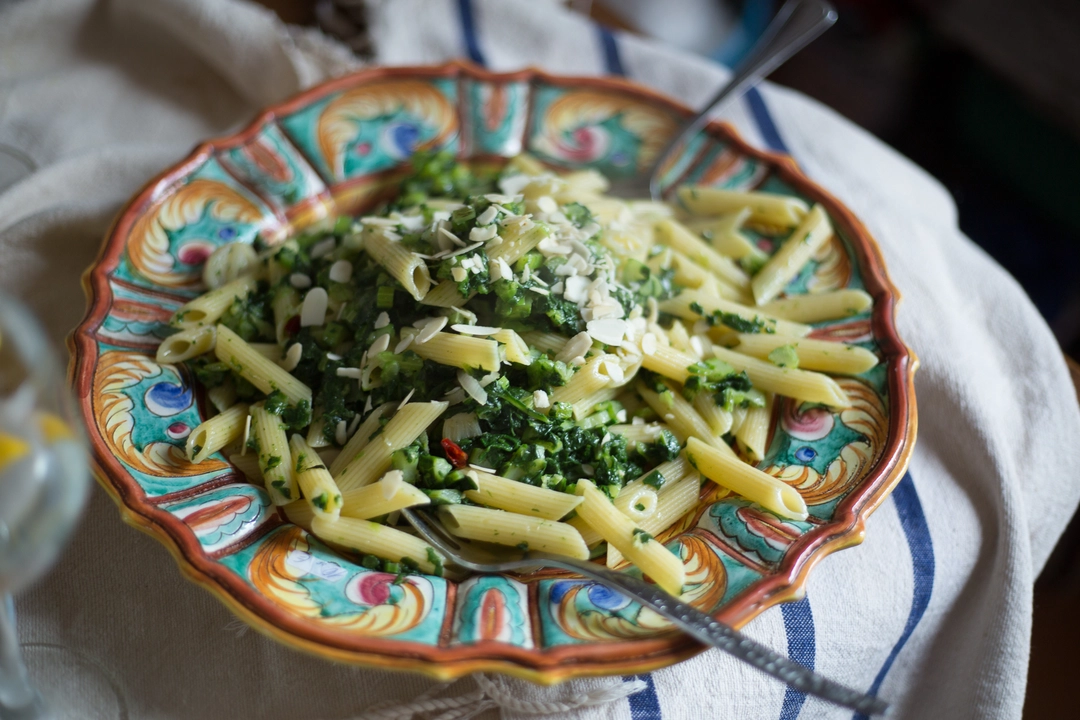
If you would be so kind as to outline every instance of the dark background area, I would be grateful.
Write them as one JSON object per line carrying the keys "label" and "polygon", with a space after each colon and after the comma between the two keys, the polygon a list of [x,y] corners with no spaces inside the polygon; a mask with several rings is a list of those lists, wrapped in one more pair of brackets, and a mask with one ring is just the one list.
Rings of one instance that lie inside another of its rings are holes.
{"label": "dark background area", "polygon": [[[958,206],[960,227],[1021,283],[1053,330],[1067,358],[1080,359],[1080,1],[1071,0],[833,0],[840,15],[836,25],[770,78],[820,100],[889,144],[937,177],[950,191]],[[1032,650],[1024,718],[1031,720],[1077,717],[1073,691],[1077,666],[1072,649],[1080,644],[1080,521],[1075,517],[1035,585]],[[657,37],[684,48],[692,34],[693,50],[730,64],[741,56],[781,4],[779,0],[570,0],[567,5],[611,27]],[[327,32],[350,39],[356,51],[364,52],[362,4],[356,0],[260,0],[288,22],[321,25]],[[709,15],[723,20],[711,35],[693,26],[705,5],[712,3]],[[653,26],[654,9],[664,2],[664,27]],[[1072,360],[1074,382],[1080,381],[1080,366]]]}

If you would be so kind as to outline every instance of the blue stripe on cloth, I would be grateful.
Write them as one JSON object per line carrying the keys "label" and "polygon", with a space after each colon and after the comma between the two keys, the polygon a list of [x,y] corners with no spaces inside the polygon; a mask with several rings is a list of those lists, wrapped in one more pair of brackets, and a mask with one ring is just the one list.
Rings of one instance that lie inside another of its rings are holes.
{"label": "blue stripe on cloth", "polygon": [[[912,605],[904,628],[868,691],[876,696],[896,658],[909,639],[927,609],[933,590],[935,567],[933,544],[923,508],[910,473],[906,473],[892,494],[902,528],[912,557],[914,581]],[[856,713],[852,720],[867,720],[867,715]]]}
{"label": "blue stripe on cloth", "polygon": [[[781,604],[781,608],[787,640],[789,658],[812,670],[814,669],[816,654],[816,642],[814,621],[809,599],[805,597],[797,602]],[[797,720],[806,699],[806,694],[788,686],[785,691],[779,720]]]}
{"label": "blue stripe on cloth", "polygon": [[791,154],[783,140],[776,125],[760,92],[756,87],[752,87],[745,92],[745,100],[758,127],[766,146],[772,151],[787,154]]}
{"label": "blue stripe on cloth", "polygon": [[487,62],[480,48],[477,37],[474,13],[471,0],[458,0],[458,5],[466,53],[471,61],[485,67]]}
{"label": "blue stripe on cloth", "polygon": [[627,697],[632,720],[662,720],[662,714],[653,679],[649,673],[632,677],[623,677],[627,681],[635,679],[643,680],[646,684],[645,688]]}
{"label": "blue stripe on cloth", "polygon": [[620,52],[616,37],[610,29],[602,25],[595,25],[604,55],[605,67],[608,75],[625,76],[626,73],[622,63]]}

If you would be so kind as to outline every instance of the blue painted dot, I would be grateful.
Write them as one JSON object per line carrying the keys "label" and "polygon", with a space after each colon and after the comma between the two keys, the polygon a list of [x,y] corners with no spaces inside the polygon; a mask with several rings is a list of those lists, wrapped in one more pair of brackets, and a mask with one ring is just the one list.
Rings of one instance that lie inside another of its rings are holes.
{"label": "blue painted dot", "polygon": [[146,391],[144,398],[147,409],[156,416],[167,417],[175,415],[186,409],[192,404],[193,396],[190,388],[175,383],[161,382],[152,386]]}
{"label": "blue painted dot", "polygon": [[401,123],[392,127],[390,131],[390,138],[397,151],[401,153],[411,153],[419,141],[420,133],[419,128],[415,125],[407,123]]}
{"label": "blue painted dot", "polygon": [[568,592],[575,586],[581,583],[578,581],[564,581],[560,580],[553,583],[549,593],[550,600],[555,603],[559,603]]}
{"label": "blue painted dot", "polygon": [[236,237],[237,231],[234,227],[226,225],[219,229],[218,234],[219,238],[226,240],[230,240]]}
{"label": "blue painted dot", "polygon": [[795,458],[801,462],[811,462],[817,457],[817,452],[812,447],[804,446],[797,449],[794,454]]}
{"label": "blue painted dot", "polygon": [[630,602],[629,598],[603,585],[598,584],[594,584],[589,587],[587,592],[590,601],[598,608],[612,612],[616,611],[627,606]]}
{"label": "blue painted dot", "polygon": [[624,153],[620,152],[616,152],[611,155],[610,160],[612,164],[618,166],[622,166],[626,165],[629,161],[629,157]]}

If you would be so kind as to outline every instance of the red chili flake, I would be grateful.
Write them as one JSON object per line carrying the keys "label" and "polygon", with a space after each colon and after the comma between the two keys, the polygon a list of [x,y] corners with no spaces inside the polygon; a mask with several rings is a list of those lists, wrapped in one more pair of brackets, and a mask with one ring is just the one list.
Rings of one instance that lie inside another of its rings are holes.
{"label": "red chili flake", "polygon": [[283,329],[285,334],[291,336],[299,332],[300,328],[300,318],[298,314],[289,319],[285,324]]}
{"label": "red chili flake", "polygon": [[447,458],[453,466],[460,469],[466,467],[468,463],[468,454],[452,440],[446,438],[440,441]]}

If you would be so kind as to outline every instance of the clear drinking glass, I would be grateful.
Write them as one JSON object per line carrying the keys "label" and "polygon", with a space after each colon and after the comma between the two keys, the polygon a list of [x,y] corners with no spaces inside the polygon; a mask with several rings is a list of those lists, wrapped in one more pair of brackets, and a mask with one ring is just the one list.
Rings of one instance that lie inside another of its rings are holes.
{"label": "clear drinking glass", "polygon": [[17,637],[12,595],[22,590],[51,567],[70,534],[85,503],[89,481],[86,442],[74,412],[72,399],[58,362],[38,325],[18,302],[0,293],[0,720],[31,720],[49,716],[39,693],[32,685]]}

